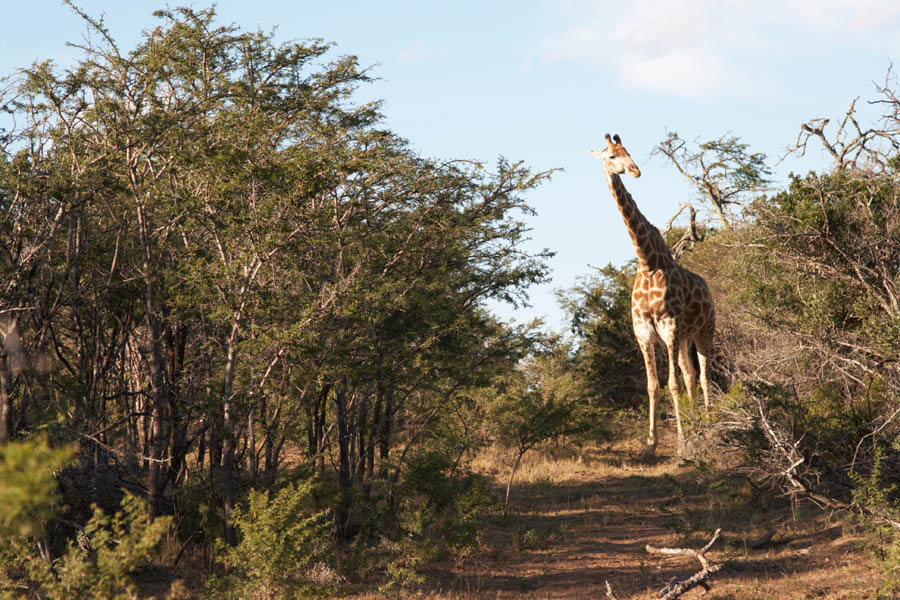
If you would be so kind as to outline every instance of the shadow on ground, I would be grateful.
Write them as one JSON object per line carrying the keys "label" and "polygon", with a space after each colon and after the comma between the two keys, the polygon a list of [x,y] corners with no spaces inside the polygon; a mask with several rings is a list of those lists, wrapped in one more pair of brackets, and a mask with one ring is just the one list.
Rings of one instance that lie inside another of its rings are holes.
{"label": "shadow on ground", "polygon": [[[840,544],[842,529],[808,508],[808,515],[800,515],[785,502],[768,506],[758,497],[727,489],[729,481],[699,481],[695,472],[664,455],[660,464],[650,466],[646,474],[632,469],[645,468],[616,456],[608,463],[622,466],[603,469],[604,475],[592,478],[589,465],[582,476],[569,481],[520,483],[513,486],[510,513],[486,516],[483,522],[481,551],[462,562],[431,573],[425,596],[449,598],[605,598],[605,582],[610,580],[620,598],[649,598],[674,577],[687,577],[697,571],[700,563],[690,557],[662,557],[646,553],[645,545],[700,548],[709,540],[717,526],[723,529],[722,541],[708,554],[709,559],[726,565],[712,580],[715,598],[806,598],[804,585],[820,597],[844,597],[829,590],[857,576],[847,570],[860,550],[857,544]],[[769,527],[778,530],[771,543],[759,549],[748,549],[746,541],[757,537]],[[847,597],[860,597],[861,589],[857,585]],[[871,577],[871,564],[859,578]]]}

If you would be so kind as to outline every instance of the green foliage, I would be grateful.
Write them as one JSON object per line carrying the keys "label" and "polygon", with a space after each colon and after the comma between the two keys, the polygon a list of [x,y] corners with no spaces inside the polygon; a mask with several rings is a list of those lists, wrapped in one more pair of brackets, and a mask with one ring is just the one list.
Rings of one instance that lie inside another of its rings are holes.
{"label": "green foliage", "polygon": [[603,418],[604,412],[590,403],[584,380],[574,368],[574,361],[569,345],[551,337],[544,349],[535,352],[514,368],[500,374],[492,385],[492,397],[486,404],[486,412],[493,438],[502,445],[515,449],[515,458],[506,487],[505,501],[508,505],[512,482],[525,454],[539,444],[552,438],[587,434],[595,440],[605,438],[608,430]]}
{"label": "green foliage", "polygon": [[546,346],[524,360],[513,370],[501,376],[493,385],[494,397],[486,408],[495,439],[502,444],[523,452],[548,439],[559,436],[571,436],[585,433],[602,440],[607,432],[602,417],[604,412],[590,402],[589,393],[575,367],[576,363],[569,344],[551,338]]}
{"label": "green foliage", "polygon": [[430,451],[414,457],[397,492],[401,505],[399,513],[399,524],[407,537],[417,538],[431,546],[427,551],[437,558],[444,556],[460,557],[477,547],[479,538],[477,517],[478,512],[494,507],[495,496],[487,479],[462,469],[445,453]]}
{"label": "green foliage", "polygon": [[622,267],[615,267],[611,264],[597,270],[590,278],[586,278],[570,291],[560,295],[560,302],[570,316],[572,333],[576,336],[577,350],[571,366],[595,407],[623,409],[644,406],[646,388],[643,361],[633,333],[631,317],[631,296],[637,262],[632,261]]}
{"label": "green foliage", "polygon": [[359,575],[386,575],[383,591],[405,588],[422,582],[424,570],[433,562],[450,559],[460,560],[478,548],[480,543],[480,529],[478,516],[496,506],[495,493],[488,479],[467,470],[452,449],[444,447],[419,450],[408,459],[408,464],[395,488],[375,490],[364,508],[366,517],[356,538],[354,553]]}
{"label": "green foliage", "polygon": [[[766,162],[766,154],[748,151],[749,145],[741,142],[737,136],[724,136],[718,139],[707,141],[699,145],[700,152],[711,153],[714,158],[710,161],[705,161],[710,173],[710,180],[714,182],[721,188],[734,188],[744,190],[759,189],[767,183],[771,171]],[[677,133],[671,132],[670,138],[677,138]]]}
{"label": "green foliage", "polygon": [[517,523],[513,531],[509,542],[512,549],[517,552],[540,550],[550,547],[561,538],[561,534],[560,527],[552,523],[545,523],[530,527],[525,523]]}
{"label": "green foliage", "polygon": [[[39,61],[15,76],[7,107],[15,124],[0,153],[0,237],[18,241],[0,256],[0,306],[19,316],[20,362],[0,365],[11,378],[14,424],[45,425],[52,420],[84,441],[83,478],[108,485],[80,486],[98,496],[126,482],[145,481],[150,515],[161,514],[174,505],[182,535],[206,544],[240,529],[243,542],[222,551],[235,571],[220,593],[300,594],[312,585],[301,565],[319,564],[323,522],[333,514],[340,550],[369,549],[383,539],[400,546],[391,559],[464,554],[474,541],[474,513],[485,505],[486,489],[463,466],[478,442],[479,389],[528,351],[528,337],[495,321],[484,308],[488,299],[521,304],[531,283],[546,281],[548,251],[530,252],[523,215],[533,214],[525,196],[552,175],[502,158],[492,164],[420,157],[405,139],[384,128],[378,103],[357,102],[354,90],[371,79],[354,56],[332,56],[331,44],[317,40],[278,43],[273,34],[219,22],[214,8],[173,8],[158,11],[134,48],[120,48],[104,24],[67,2],[89,30],[70,68]],[[268,495],[251,494],[247,508],[238,507],[241,489],[266,487],[284,473],[280,462],[303,441],[305,468],[335,487],[325,504],[302,508],[310,492],[301,486]],[[575,386],[560,368],[552,377],[552,408],[566,404]],[[269,566],[264,548],[282,548]],[[203,471],[191,459],[196,448]]]}
{"label": "green foliage", "polygon": [[866,508],[896,519],[900,518],[900,503],[898,503],[898,483],[885,483],[883,470],[884,462],[884,450],[880,448],[875,451],[871,468],[867,474],[851,471],[850,477],[856,485],[853,491],[853,501],[859,505]]}
{"label": "green foliage", "polygon": [[900,278],[895,266],[900,258],[900,187],[893,178],[882,175],[838,171],[824,176],[793,177],[789,189],[771,198],[757,202],[754,209],[761,232],[767,236],[767,246],[772,258],[780,263],[780,270],[773,265],[763,277],[755,277],[751,286],[755,289],[754,298],[772,322],[787,321],[800,332],[830,339],[860,335],[866,351],[874,357],[895,356],[900,348],[900,307],[896,291]]}
{"label": "green foliage", "polygon": [[[98,509],[61,556],[49,562],[35,551],[32,541],[21,537],[7,538],[0,547],[0,560],[4,565],[0,570],[0,591],[12,599],[21,589],[42,598],[55,599],[83,598],[97,600],[138,598],[138,592],[130,576],[135,570],[148,564],[154,556],[158,545],[171,528],[171,518],[159,518],[150,523],[146,518],[144,502],[130,494],[126,494],[122,501],[120,510],[110,517]],[[170,589],[169,597],[180,595],[180,585],[175,582]]]}
{"label": "green foliage", "polygon": [[12,598],[23,592],[48,599],[81,598],[134,598],[138,595],[128,575],[151,560],[159,543],[171,528],[171,518],[161,518],[149,523],[146,517],[144,502],[129,493],[124,496],[120,509],[111,517],[96,507],[92,516],[60,557],[51,560],[46,541],[41,539],[47,522],[59,511],[56,475],[73,458],[75,447],[51,448],[43,436],[28,440],[12,442],[0,446],[0,501],[0,522],[3,528],[0,537],[0,596]]}
{"label": "green foliage", "polygon": [[654,153],[664,155],[689,182],[702,200],[710,205],[724,229],[731,229],[733,219],[728,210],[731,205],[741,206],[748,197],[765,189],[768,184],[771,171],[767,164],[765,154],[750,152],[747,144],[741,142],[738,137],[726,134],[717,139],[704,142],[695,142],[693,148],[675,132],[669,132],[666,138],[654,148]]}
{"label": "green foliage", "polygon": [[240,540],[237,546],[220,545],[219,561],[229,567],[229,575],[211,580],[209,588],[211,598],[253,598],[261,600],[280,598],[303,598],[324,592],[323,581],[317,581],[311,576],[326,569],[332,550],[326,511],[317,510],[314,491],[315,482],[290,483],[275,492],[251,491],[245,506],[236,506],[233,520],[240,532]]}
{"label": "green foliage", "polygon": [[45,436],[13,442],[0,445],[0,480],[3,484],[0,488],[0,538],[38,538],[42,536],[45,523],[57,513],[59,499],[55,474],[73,459],[75,447],[50,448]]}
{"label": "green foliage", "polygon": [[96,508],[93,516],[84,527],[87,551],[72,544],[67,553],[58,563],[57,571],[61,585],[71,596],[102,598],[124,597],[135,593],[130,584],[122,584],[128,580],[127,575],[150,560],[156,548],[171,527],[171,517],[160,517],[149,523],[146,517],[144,502],[135,496],[126,494],[121,503],[121,509],[111,517]]}
{"label": "green foliage", "polygon": [[208,483],[199,478],[195,481],[190,481],[184,484],[176,491],[175,495],[180,531],[189,535],[195,532],[202,532],[204,540],[214,540],[221,538],[223,530],[223,519],[220,507],[214,498],[208,492]]}
{"label": "green foliage", "polygon": [[[900,522],[900,498],[897,484],[888,481],[884,470],[885,451],[880,448],[875,451],[873,463],[868,473],[850,471],[850,477],[856,486],[853,491],[853,502],[864,512]],[[883,576],[876,598],[881,599],[893,598],[900,589],[900,532],[881,521],[863,518],[862,521],[873,534],[869,549],[881,559],[879,566]]]}

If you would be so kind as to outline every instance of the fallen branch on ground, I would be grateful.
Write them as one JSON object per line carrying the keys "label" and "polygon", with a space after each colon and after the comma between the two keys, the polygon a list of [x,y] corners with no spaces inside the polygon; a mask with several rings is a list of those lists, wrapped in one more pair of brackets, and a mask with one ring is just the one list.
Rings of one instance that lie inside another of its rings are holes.
{"label": "fallen branch on ground", "polygon": [[650,553],[669,555],[694,555],[701,564],[701,570],[687,579],[674,579],[661,590],[662,600],[669,600],[680,597],[680,595],[698,585],[709,591],[709,586],[705,583],[711,574],[721,569],[721,564],[710,565],[704,555],[718,539],[721,532],[721,527],[715,531],[711,540],[699,551],[691,549],[679,548],[658,548],[648,545],[644,548]]}
{"label": "fallen branch on ground", "polygon": [[[722,568],[723,564],[710,564],[704,555],[719,538],[722,528],[718,528],[710,540],[700,551],[686,548],[659,548],[649,545],[645,546],[646,551],[653,554],[674,555],[694,555],[701,564],[701,570],[686,579],[674,578],[659,592],[663,600],[672,600],[679,597],[685,592],[697,586],[702,586],[707,593],[710,589],[706,582],[710,576]],[[614,593],[610,584],[606,581],[607,596],[612,600],[618,600]]]}

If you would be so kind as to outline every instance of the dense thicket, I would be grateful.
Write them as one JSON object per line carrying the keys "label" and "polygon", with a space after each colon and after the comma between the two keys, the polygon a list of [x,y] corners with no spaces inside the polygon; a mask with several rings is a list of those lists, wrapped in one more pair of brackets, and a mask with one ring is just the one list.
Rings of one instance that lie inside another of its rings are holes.
{"label": "dense thicket", "polygon": [[22,71],[2,103],[15,124],[4,133],[0,164],[0,350],[0,443],[24,439],[47,429],[54,443],[75,442],[78,458],[61,475],[66,516],[43,534],[51,556],[90,514],[90,503],[113,509],[127,489],[146,498],[149,516],[174,515],[182,540],[211,543],[214,536],[236,544],[235,509],[249,489],[281,488],[288,476],[322,483],[319,492],[300,486],[312,515],[323,513],[339,546],[432,535],[428,528],[467,510],[457,500],[478,486],[459,464],[470,443],[461,420],[475,418],[464,391],[484,385],[528,349],[526,336],[495,323],[483,308],[485,299],[519,302],[527,285],[545,279],[544,257],[524,252],[524,193],[549,176],[500,159],[492,170],[466,160],[439,161],[421,157],[381,124],[377,105],[353,102],[354,89],[369,79],[353,57],[328,58],[330,46],[317,40],[276,45],[270,35],[217,24],[212,10],[181,9],[156,13],[159,22],[132,52],[119,49],[103,24],[83,15],[90,32],[74,65],[62,70],[44,61]]}

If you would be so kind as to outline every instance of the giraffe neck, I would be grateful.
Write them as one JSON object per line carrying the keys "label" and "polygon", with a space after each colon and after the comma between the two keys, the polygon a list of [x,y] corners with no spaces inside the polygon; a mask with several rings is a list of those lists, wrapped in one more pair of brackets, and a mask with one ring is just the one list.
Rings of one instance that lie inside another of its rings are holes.
{"label": "giraffe neck", "polygon": [[606,172],[609,187],[616,201],[636,251],[640,266],[650,271],[674,267],[675,262],[659,230],[648,221],[640,211],[618,174]]}

